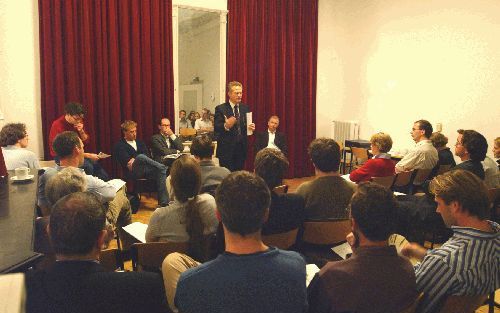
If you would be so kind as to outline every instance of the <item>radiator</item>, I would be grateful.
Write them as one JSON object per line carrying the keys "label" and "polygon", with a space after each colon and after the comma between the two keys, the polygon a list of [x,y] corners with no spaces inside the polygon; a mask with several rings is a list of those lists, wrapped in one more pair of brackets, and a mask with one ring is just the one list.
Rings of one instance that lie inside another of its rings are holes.
{"label": "radiator", "polygon": [[359,139],[359,123],[356,121],[332,121],[332,138],[339,143],[345,146],[345,139]]}

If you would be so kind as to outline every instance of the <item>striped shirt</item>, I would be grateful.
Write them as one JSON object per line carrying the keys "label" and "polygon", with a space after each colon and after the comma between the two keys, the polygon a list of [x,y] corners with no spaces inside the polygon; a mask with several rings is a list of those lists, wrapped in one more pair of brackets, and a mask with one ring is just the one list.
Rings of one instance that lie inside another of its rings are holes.
{"label": "striped shirt", "polygon": [[452,226],[453,236],[439,248],[428,251],[422,262],[415,265],[418,292],[425,293],[420,306],[420,312],[437,312],[448,295],[485,295],[500,287],[499,269],[500,253],[500,227],[497,223],[488,221],[493,229],[493,233],[486,232],[471,228]]}

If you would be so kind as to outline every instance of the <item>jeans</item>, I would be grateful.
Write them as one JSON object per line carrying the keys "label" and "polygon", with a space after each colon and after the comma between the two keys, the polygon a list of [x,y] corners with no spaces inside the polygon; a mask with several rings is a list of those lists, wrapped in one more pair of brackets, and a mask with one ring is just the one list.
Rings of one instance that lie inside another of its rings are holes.
{"label": "jeans", "polygon": [[159,206],[166,206],[169,201],[169,196],[166,187],[166,176],[167,170],[166,166],[162,164],[155,161],[143,154],[136,155],[136,157],[134,162],[132,166],[132,175],[136,178],[144,178],[153,179],[156,181],[158,197],[158,202]]}

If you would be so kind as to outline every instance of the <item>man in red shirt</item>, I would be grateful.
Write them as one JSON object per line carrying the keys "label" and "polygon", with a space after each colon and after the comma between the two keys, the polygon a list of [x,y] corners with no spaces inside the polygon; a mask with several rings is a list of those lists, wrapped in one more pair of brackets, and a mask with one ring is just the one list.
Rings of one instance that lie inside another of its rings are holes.
{"label": "man in red shirt", "polygon": [[[60,117],[53,122],[49,134],[49,150],[51,155],[58,164],[59,160],[52,146],[54,140],[57,135],[65,131],[72,131],[76,132],[84,144],[87,145],[90,137],[85,131],[83,122],[86,111],[80,103],[74,102],[70,102],[65,105],[65,114]],[[97,162],[99,160],[99,156],[94,153],[86,153],[84,155],[85,159],[82,167],[87,175],[95,176],[105,181],[109,181],[109,176],[106,172]]]}

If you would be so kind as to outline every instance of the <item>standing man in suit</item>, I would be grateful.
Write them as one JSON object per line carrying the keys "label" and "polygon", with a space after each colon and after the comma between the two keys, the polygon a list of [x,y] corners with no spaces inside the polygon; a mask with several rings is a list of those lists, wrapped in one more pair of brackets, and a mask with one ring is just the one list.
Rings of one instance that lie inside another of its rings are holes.
{"label": "standing man in suit", "polygon": [[172,130],[170,122],[168,118],[162,118],[158,127],[160,133],[152,136],[151,141],[151,147],[154,160],[160,163],[167,165],[164,161],[164,156],[177,153],[177,150],[183,151],[184,147],[179,137],[176,136]]}
{"label": "standing man in suit", "polygon": [[268,130],[265,132],[260,132],[256,133],[255,146],[255,153],[265,148],[272,148],[280,150],[286,157],[288,155],[288,151],[286,138],[285,134],[277,131],[279,124],[279,116],[274,115],[269,118],[268,123]]}
{"label": "standing man in suit", "polygon": [[215,109],[215,136],[218,140],[216,155],[219,158],[220,166],[228,168],[231,171],[237,171],[243,169],[244,164],[247,154],[247,133],[248,129],[255,131],[255,123],[247,124],[246,115],[249,111],[249,107],[245,104],[241,103],[242,95],[242,84],[236,81],[233,81],[228,84],[228,90],[229,102],[218,105]]}
{"label": "standing man in suit", "polygon": [[97,196],[89,192],[76,192],[68,195],[57,201],[53,208],[49,225],[47,229],[57,261],[50,269],[38,271],[28,271],[25,278],[27,295],[26,302],[26,312],[53,313],[74,312],[78,313],[93,312],[168,312],[162,278],[159,274],[147,272],[107,272],[99,263],[99,255],[106,236],[105,225],[106,216],[104,208]]}

